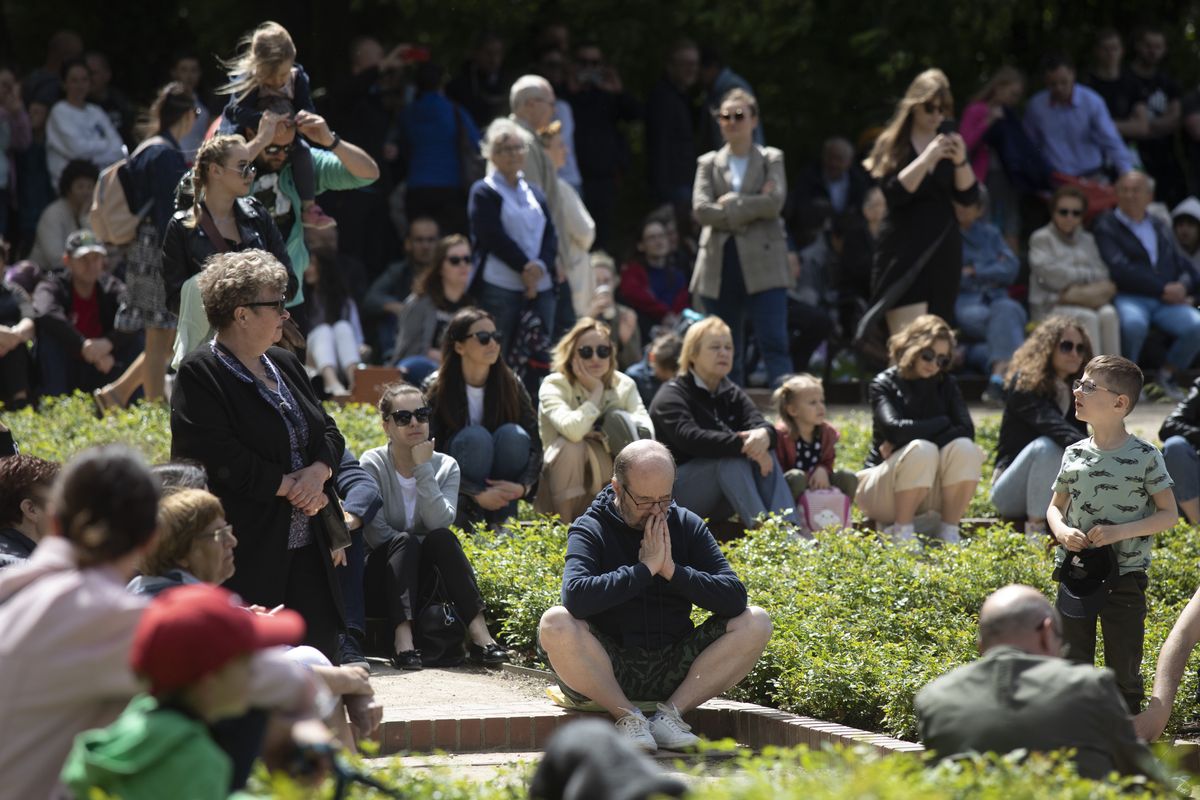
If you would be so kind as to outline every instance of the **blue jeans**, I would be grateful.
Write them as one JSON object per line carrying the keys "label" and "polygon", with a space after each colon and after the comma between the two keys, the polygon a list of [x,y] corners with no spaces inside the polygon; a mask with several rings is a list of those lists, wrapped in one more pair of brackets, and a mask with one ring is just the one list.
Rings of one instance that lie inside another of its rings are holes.
{"label": "blue jeans", "polygon": [[1060,469],[1064,450],[1048,437],[1042,436],[1027,445],[993,482],[990,492],[992,502],[1002,517],[1042,520],[1046,518],[1053,492],[1053,485]]}
{"label": "blue jeans", "polygon": [[985,345],[971,362],[988,372],[995,363],[1009,361],[1017,348],[1024,340],[1024,328],[1029,316],[1020,304],[1005,295],[988,297],[979,293],[970,292],[960,294],[956,302],[955,312],[960,329],[965,338],[984,341]]}
{"label": "blue jeans", "polygon": [[[488,479],[518,482],[528,466],[532,449],[532,441],[526,430],[516,423],[507,423],[490,432],[480,425],[470,425],[458,432],[450,442],[448,452],[459,465],[463,490],[479,491],[486,489]],[[489,513],[489,519],[494,522],[502,521],[516,514],[517,504],[515,500],[503,509]]]}
{"label": "blue jeans", "polygon": [[1200,352],[1200,312],[1188,305],[1169,305],[1156,298],[1138,295],[1119,294],[1113,299],[1120,321],[1122,354],[1136,363],[1151,326],[1158,328],[1174,338],[1165,356],[1167,365],[1177,370],[1187,370]]}
{"label": "blue jeans", "polygon": [[[143,333],[139,332],[134,336],[127,338],[123,344],[113,349],[114,367],[107,373],[101,373],[92,365],[86,362],[76,353],[69,352],[65,346],[51,335],[39,336],[35,348],[35,355],[41,376],[41,395],[51,396],[68,394],[76,390],[90,392],[121,376],[127,367],[143,350]],[[140,397],[140,388],[133,397]]]}
{"label": "blue jeans", "polygon": [[[485,282],[481,282],[477,297],[479,307],[490,313],[495,320],[496,328],[503,336],[502,344],[503,354],[507,356],[518,333],[518,326],[521,314],[526,304],[526,299],[523,292],[506,290]],[[539,292],[535,301],[536,312],[541,319],[547,335],[554,341],[554,329],[557,301],[555,289]]]}
{"label": "blue jeans", "polygon": [[1173,490],[1177,503],[1188,501],[1200,496],[1200,456],[1190,442],[1180,436],[1171,436],[1164,442],[1163,457],[1167,470],[1174,482]]}
{"label": "blue jeans", "polygon": [[404,370],[407,382],[420,388],[426,378],[439,368],[439,364],[432,359],[425,355],[414,355],[400,360],[396,366]]}
{"label": "blue jeans", "polygon": [[335,572],[342,594],[346,627],[360,636],[365,635],[364,577],[366,553],[362,529],[351,532],[351,544],[346,550],[346,565],[335,567]]}
{"label": "blue jeans", "polygon": [[739,385],[745,385],[745,326],[747,313],[752,321],[755,335],[765,363],[769,385],[776,386],[782,377],[795,371],[789,351],[787,321],[788,309],[786,288],[771,289],[755,293],[747,293],[734,237],[730,237],[724,246],[720,296],[716,298],[703,297],[706,310],[726,322],[731,329],[735,352],[734,363],[729,378]]}
{"label": "blue jeans", "polygon": [[679,466],[674,487],[677,504],[702,517],[711,517],[716,512],[731,508],[745,526],[750,526],[758,516],[764,513],[781,513],[791,524],[800,525],[795,502],[779,464],[772,455],[774,466],[769,475],[763,476],[756,465],[747,458],[738,456],[718,459],[708,458],[693,459]]}

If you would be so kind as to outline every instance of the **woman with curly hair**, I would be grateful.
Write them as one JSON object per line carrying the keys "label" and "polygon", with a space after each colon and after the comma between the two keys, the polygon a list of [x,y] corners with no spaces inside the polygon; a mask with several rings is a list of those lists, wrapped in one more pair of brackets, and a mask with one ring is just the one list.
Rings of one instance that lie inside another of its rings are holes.
{"label": "woman with curly hair", "polygon": [[1016,351],[1010,363],[1007,379],[1008,394],[1002,417],[990,498],[1002,517],[1024,517],[1026,534],[1043,540],[1047,532],[1046,513],[1065,447],[1087,436],[1086,424],[1076,419],[1072,399],[1072,381],[1081,377],[1084,367],[1093,355],[1092,344],[1079,320],[1057,314],[1043,321]]}
{"label": "woman with curly hair", "polygon": [[914,520],[919,514],[936,513],[941,517],[937,536],[950,544],[959,540],[959,524],[980,478],[985,453],[974,441],[974,425],[955,379],[947,373],[955,343],[954,333],[941,317],[926,314],[916,318],[888,341],[891,366],[874,377],[868,390],[873,412],[873,436],[864,471],[859,471],[856,501],[866,516],[888,526],[883,531],[897,542],[914,538]]}

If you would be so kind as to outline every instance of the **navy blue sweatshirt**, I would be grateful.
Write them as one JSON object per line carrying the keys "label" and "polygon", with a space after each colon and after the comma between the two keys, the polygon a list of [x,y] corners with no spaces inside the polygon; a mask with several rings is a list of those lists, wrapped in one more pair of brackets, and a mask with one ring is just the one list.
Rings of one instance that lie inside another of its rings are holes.
{"label": "navy blue sweatshirt", "polygon": [[735,617],[747,608],[747,593],[700,516],[672,504],[666,515],[675,570],[671,581],[652,573],[637,557],[643,532],[629,527],[620,515],[614,490],[609,485],[596,498],[589,509],[569,528],[562,593],[563,604],[574,617],[584,620],[625,647],[665,648],[692,631],[691,613],[693,604],[722,617]]}

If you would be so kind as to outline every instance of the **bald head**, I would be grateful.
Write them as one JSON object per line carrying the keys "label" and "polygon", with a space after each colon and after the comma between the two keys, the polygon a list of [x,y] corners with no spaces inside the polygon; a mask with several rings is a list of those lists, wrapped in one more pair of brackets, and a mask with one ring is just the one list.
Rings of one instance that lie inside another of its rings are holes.
{"label": "bald head", "polygon": [[1053,640],[1060,639],[1061,623],[1057,612],[1040,592],[1029,586],[1012,584],[1004,587],[991,594],[984,602],[980,612],[978,639],[980,652],[985,652],[999,645],[1009,645],[1036,655],[1059,655],[1060,644]]}
{"label": "bald head", "polygon": [[635,474],[633,480],[637,480],[636,475],[648,473],[658,473],[669,475],[673,482],[676,467],[673,457],[666,446],[655,440],[643,439],[632,442],[621,450],[614,462],[614,477],[621,485],[627,485],[631,474]]}

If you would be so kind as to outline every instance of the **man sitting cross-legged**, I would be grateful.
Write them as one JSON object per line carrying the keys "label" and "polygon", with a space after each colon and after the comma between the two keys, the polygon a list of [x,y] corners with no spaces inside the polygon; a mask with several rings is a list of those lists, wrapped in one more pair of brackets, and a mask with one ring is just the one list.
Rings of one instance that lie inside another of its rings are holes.
{"label": "man sitting cross-legged", "polygon": [[[562,593],[563,605],[550,608],[541,617],[538,640],[567,697],[578,702],[594,700],[616,719],[618,729],[646,750],[689,748],[699,741],[680,716],[736,684],[753,668],[770,638],[772,625],[764,609],[747,605],[746,590],[726,560],[702,519],[671,502],[676,466],[665,445],[645,439],[626,446],[615,459],[613,480],[569,530]],[[656,715],[647,720],[631,699],[658,701]],[[690,622],[693,604],[713,613],[699,628]]]}

